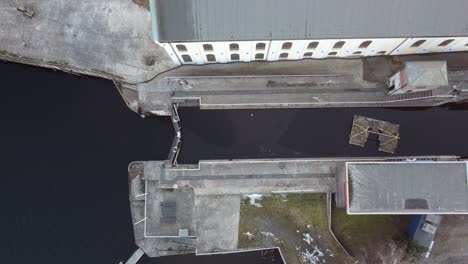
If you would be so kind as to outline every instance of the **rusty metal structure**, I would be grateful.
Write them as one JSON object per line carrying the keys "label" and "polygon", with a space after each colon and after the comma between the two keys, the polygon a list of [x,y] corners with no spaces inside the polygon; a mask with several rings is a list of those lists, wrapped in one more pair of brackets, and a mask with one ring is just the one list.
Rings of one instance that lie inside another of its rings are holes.
{"label": "rusty metal structure", "polygon": [[398,145],[399,135],[399,125],[390,123],[385,121],[378,120],[366,117],[355,115],[354,118],[350,135],[349,145],[350,144],[359,146],[364,147],[370,133],[378,135],[379,147],[379,151],[390,153],[394,153]]}

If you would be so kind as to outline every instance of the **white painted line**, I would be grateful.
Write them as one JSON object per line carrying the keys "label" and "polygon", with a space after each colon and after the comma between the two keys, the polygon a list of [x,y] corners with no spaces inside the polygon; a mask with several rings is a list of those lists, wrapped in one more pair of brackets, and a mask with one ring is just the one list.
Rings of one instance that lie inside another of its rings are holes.
{"label": "white painted line", "polygon": [[[345,162],[345,194],[346,208],[347,214],[350,214],[349,208],[350,206],[349,199],[349,195],[348,172],[348,164],[351,162]],[[337,187],[338,189],[338,186]]]}
{"label": "white painted line", "polygon": [[136,225],[146,220],[147,218],[146,217],[140,220],[133,224]]}
{"label": "white painted line", "polygon": [[165,77],[165,79],[173,79],[177,80],[182,79],[205,79],[203,78],[209,79],[230,78],[274,78],[295,77],[330,77],[349,76],[353,76],[350,74],[323,74],[319,75],[247,75],[241,76],[243,75],[225,76],[185,76],[169,77]]}
{"label": "white painted line", "polygon": [[259,105],[264,106],[280,107],[285,106],[305,106],[316,105],[320,106],[327,105],[351,105],[374,104],[386,104],[391,103],[412,101],[429,99],[440,98],[455,98],[455,96],[449,95],[435,95],[437,96],[432,96],[413,98],[397,100],[381,101],[373,101],[351,102],[339,102],[335,101],[333,102],[311,102],[293,103],[289,102],[265,103],[235,103],[213,104],[207,104],[202,102],[202,98],[198,96],[172,97],[172,99],[177,100],[197,100],[199,105],[200,109],[239,109],[231,106],[242,107],[252,107],[250,109],[256,109]]}
{"label": "white painted line", "polygon": [[425,257],[428,258],[432,250],[432,248],[434,244],[434,240],[432,241],[431,241],[430,245],[426,253]]}
{"label": "white painted line", "polygon": [[447,215],[455,215],[453,214],[460,215],[468,215],[468,212],[452,211],[443,212],[437,211],[417,211],[405,212],[397,211],[393,211],[391,212],[352,212],[348,214],[351,215],[396,215],[394,214],[401,215],[416,215],[421,214],[425,215],[428,214]]}
{"label": "white painted line", "polygon": [[468,160],[464,161],[465,163],[465,169],[467,176],[466,174],[467,186],[468,189]]}
{"label": "white painted line", "polygon": [[[322,186],[318,185],[315,187],[317,187],[316,189],[306,190],[296,190],[286,191],[288,190],[282,191],[271,191],[271,193],[278,193],[276,194],[287,193],[285,194],[290,193],[328,193],[330,188],[329,189],[328,183],[326,186]],[[322,189],[326,188],[328,190],[326,191],[322,190]],[[319,189],[321,190],[317,190],[318,189]]]}
{"label": "white painted line", "polygon": [[284,258],[283,254],[280,247],[277,247],[278,250],[282,259],[283,263],[286,264],[286,262]]}
{"label": "white painted line", "polygon": [[[319,162],[324,162],[328,161],[332,162],[350,160],[350,158],[336,158],[332,159],[276,159],[272,160],[264,159],[253,159],[239,160],[241,159],[233,160],[205,160],[199,161],[198,166],[198,168],[171,168],[171,170],[200,170],[200,165],[203,164],[209,165],[210,164],[214,165],[219,164],[244,164],[267,163],[276,163],[283,162],[294,163],[294,162],[298,163]],[[364,158],[356,158],[356,160],[360,160]]]}
{"label": "white painted line", "polygon": [[[148,218],[147,217],[147,205],[146,200],[147,200],[145,196],[144,209],[144,219]],[[146,223],[148,222],[144,221],[144,237],[146,237]],[[147,180],[145,180],[145,193],[147,193]]]}
{"label": "white painted line", "polygon": [[[458,164],[466,163],[466,161],[456,161],[458,160],[452,161],[437,161],[427,162],[427,160],[424,160],[424,162],[412,161],[389,161],[385,162],[373,161],[351,161],[346,163],[349,164],[406,164],[410,163],[415,164],[431,164],[435,163],[440,164],[445,164],[460,163]],[[428,156],[431,157],[435,157],[433,156]],[[425,157],[420,157],[423,158]]]}
{"label": "white painted line", "polygon": [[157,236],[147,235],[149,236],[145,236],[145,238],[191,238],[193,239],[197,237],[195,236],[186,236],[182,237],[178,236]]}
{"label": "white painted line", "polygon": [[[367,163],[378,163],[380,162],[391,163],[384,160],[399,158],[403,159],[406,158],[416,158],[420,159],[429,158],[439,157],[446,158],[457,158],[457,156],[396,156],[394,157],[347,157],[325,158],[315,158],[307,159],[309,158],[297,159],[249,159],[241,160],[243,159],[223,160],[200,160],[198,163],[196,168],[186,168],[182,165],[178,167],[172,168],[167,168],[173,171],[191,171],[200,170],[202,164],[210,165],[223,164],[239,164],[272,163],[276,163],[283,162],[292,163],[325,162],[335,162],[362,163],[367,162],[365,160],[373,160]],[[441,162],[450,162],[448,161],[438,161]],[[399,163],[398,161],[393,163]]]}
{"label": "white painted line", "polygon": [[[402,102],[421,100],[437,98],[455,98],[454,96],[448,95],[440,95],[436,96],[430,96],[414,98],[405,99],[397,100],[381,101],[377,101],[347,102],[338,102],[334,101],[324,102],[314,102],[292,103],[286,103],[288,102],[280,103],[281,102],[275,103],[236,103],[214,104],[210,104],[200,103],[200,107],[203,106],[224,106],[222,107],[231,106],[267,106],[290,105],[298,105],[296,106],[305,105],[322,105],[345,104],[357,104],[355,105],[364,104],[384,104]],[[182,97],[172,97],[175,99],[185,99]]]}
{"label": "white painted line", "polygon": [[[284,259],[281,252],[282,251],[278,248],[280,247],[271,247],[269,248],[265,248],[247,249],[242,249],[230,251],[226,251],[207,253],[198,253],[198,251],[196,248],[196,254],[197,256],[208,255],[218,255],[231,254],[247,252],[261,251],[278,249],[280,252],[281,256],[284,262]],[[286,263],[285,261],[284,263]]]}
{"label": "white painted line", "polygon": [[145,193],[136,195],[134,196],[137,197],[146,196],[147,194],[148,193]]}

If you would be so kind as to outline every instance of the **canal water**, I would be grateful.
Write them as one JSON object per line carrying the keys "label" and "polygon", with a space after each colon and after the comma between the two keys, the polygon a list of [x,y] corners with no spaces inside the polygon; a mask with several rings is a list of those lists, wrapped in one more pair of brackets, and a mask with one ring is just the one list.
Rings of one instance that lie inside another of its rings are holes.
{"label": "canal water", "polygon": [[[169,118],[141,118],[127,108],[110,81],[81,77],[48,70],[7,63],[0,63],[2,86],[0,113],[2,123],[0,132],[2,191],[1,237],[2,263],[116,263],[129,257],[135,249],[128,199],[127,165],[134,160],[161,160],[166,159],[174,134]],[[353,115],[359,114],[400,124],[401,142],[396,154],[405,155],[450,154],[468,156],[468,109],[434,108],[423,110],[371,109],[312,109],[255,111],[251,110],[231,111],[203,111],[187,108],[180,110],[183,133],[183,143],[179,163],[194,163],[200,159],[279,158],[334,156],[364,156],[381,155],[375,141],[362,148],[347,145],[348,135]],[[272,256],[253,253],[211,256],[207,257],[181,256],[156,259],[143,259],[143,263],[272,263]]]}
{"label": "canal water", "polygon": [[[174,134],[170,118],[151,118],[143,119],[128,109],[111,82],[99,79],[80,77],[44,69],[9,63],[0,63],[2,90],[0,108],[1,125],[0,134],[1,176],[2,180],[0,230],[1,263],[55,263],[59,264],[114,263],[127,259],[135,249],[128,197],[127,166],[132,160],[166,160]],[[205,257],[183,256],[154,259],[145,258],[140,263],[207,263],[272,263],[270,255],[263,255],[260,251],[246,254],[209,256]]]}
{"label": "canal water", "polygon": [[[292,109],[269,110],[206,111],[195,108],[182,108],[179,112],[182,124],[182,138],[183,142],[179,158],[179,163],[194,163],[201,159],[275,158],[338,157],[348,157],[414,155],[456,155],[468,157],[468,106],[459,105],[450,107],[418,108],[407,109],[363,108]],[[348,141],[354,115],[361,115],[394,123],[400,125],[400,135],[401,139],[394,155],[378,151],[377,135],[371,135],[365,147],[349,145]]]}

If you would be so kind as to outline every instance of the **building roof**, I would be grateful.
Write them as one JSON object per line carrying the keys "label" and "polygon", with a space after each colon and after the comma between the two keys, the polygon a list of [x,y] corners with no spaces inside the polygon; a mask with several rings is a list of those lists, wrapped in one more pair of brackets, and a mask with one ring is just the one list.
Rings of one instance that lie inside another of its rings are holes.
{"label": "building roof", "polygon": [[446,61],[418,61],[416,62],[406,62],[406,72],[409,86],[416,87],[439,86],[448,86],[447,68]]}
{"label": "building roof", "polygon": [[468,0],[449,0],[445,1],[435,0],[390,0],[355,0],[351,1],[333,0],[229,0],[156,0],[156,13],[160,42],[197,41],[262,40],[363,38],[422,37],[438,36],[442,37],[467,36],[468,18],[465,11],[468,10]]}
{"label": "building roof", "polygon": [[347,163],[347,176],[348,198],[347,206],[349,214],[450,214],[459,214],[468,213],[468,205],[467,162],[429,162],[411,162]]}

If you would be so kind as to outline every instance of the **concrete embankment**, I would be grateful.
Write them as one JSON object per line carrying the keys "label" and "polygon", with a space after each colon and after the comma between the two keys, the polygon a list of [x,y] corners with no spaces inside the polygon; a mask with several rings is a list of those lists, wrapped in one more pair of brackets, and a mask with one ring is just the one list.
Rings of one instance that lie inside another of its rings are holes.
{"label": "concrete embankment", "polygon": [[160,72],[174,67],[164,50],[160,48],[152,41],[150,33],[150,14],[146,9],[129,0],[94,1],[90,0],[80,1],[26,1],[26,7],[34,11],[34,15],[29,17],[19,10],[16,1],[0,1],[0,59],[77,73],[107,78],[118,79],[126,83],[135,83],[147,81],[152,78]]}
{"label": "concrete embankment", "polygon": [[[77,2],[56,0],[27,2],[26,9],[35,12],[32,17],[19,10],[15,1],[4,1],[0,3],[0,13],[3,18],[0,22],[0,59],[66,71],[70,73],[96,76],[113,80],[121,85],[122,93],[130,108],[139,113],[171,116],[173,104],[198,106],[203,109],[301,108],[318,107],[406,107],[435,106],[451,102],[456,102],[468,99],[468,58],[468,53],[453,53],[413,56],[315,60],[311,59],[296,61],[239,63],[176,67],[164,50],[151,39],[150,15],[147,9],[129,0],[92,1],[86,0]],[[401,96],[387,96],[384,80],[393,73],[407,60],[436,60],[448,60],[450,87],[430,93],[417,93]]]}

